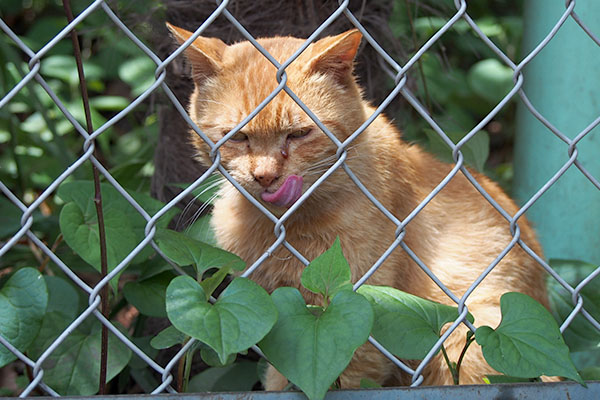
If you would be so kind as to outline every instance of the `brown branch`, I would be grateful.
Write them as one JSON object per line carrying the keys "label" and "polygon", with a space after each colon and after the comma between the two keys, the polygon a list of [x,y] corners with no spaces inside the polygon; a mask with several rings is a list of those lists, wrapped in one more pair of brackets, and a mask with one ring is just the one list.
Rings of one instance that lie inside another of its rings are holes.
{"label": "brown branch", "polygon": [[[98,221],[99,240],[100,244],[101,271],[102,279],[108,274],[105,229],[103,213],[99,171],[92,163],[95,192],[94,200]],[[77,33],[74,28],[71,32],[74,54],[76,60],[81,92],[87,127],[87,131],[91,134],[93,130],[86,83]],[[107,327],[103,325],[102,328],[99,391],[100,395],[106,394],[106,381],[107,369],[108,347],[108,332]],[[108,318],[109,311],[108,298],[108,284],[101,291],[102,300],[101,309],[103,315]],[[63,0],[63,6],[69,23],[74,20],[70,4],[70,0]],[[94,158],[98,154],[95,149]]]}

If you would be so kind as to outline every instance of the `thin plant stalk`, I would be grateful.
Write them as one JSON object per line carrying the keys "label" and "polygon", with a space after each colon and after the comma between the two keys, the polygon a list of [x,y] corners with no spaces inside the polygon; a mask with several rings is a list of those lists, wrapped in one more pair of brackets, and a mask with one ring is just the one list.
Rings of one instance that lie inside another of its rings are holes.
{"label": "thin plant stalk", "polygon": [[447,364],[452,376],[454,385],[458,385],[459,384],[458,375],[456,369],[456,364],[450,361],[444,346],[442,344],[441,349],[442,353],[446,363]]}
{"label": "thin plant stalk", "polygon": [[195,345],[190,348],[186,354],[185,359],[185,368],[183,380],[183,392],[187,392],[188,391],[188,387],[191,371],[192,364],[194,355],[196,351],[197,347]]}
{"label": "thin plant stalk", "polygon": [[456,364],[456,379],[457,383],[459,382],[460,372],[460,368],[465,355],[467,350],[473,341],[475,341],[475,336],[473,332],[469,330],[468,332],[467,330],[467,336],[465,345],[462,350],[458,360]]}
{"label": "thin plant stalk", "polygon": [[[101,270],[102,279],[108,274],[106,244],[106,237],[102,205],[102,201],[99,172],[97,168],[92,164],[95,193],[94,202],[98,220],[98,225],[100,248]],[[93,129],[86,83],[83,68],[77,32],[74,28],[71,32],[71,37],[73,44],[74,55],[76,60],[82,98],[88,133],[92,133]],[[108,328],[103,324],[101,335],[101,351],[100,368],[99,391],[100,395],[106,394],[107,360],[108,358]],[[108,293],[108,284],[101,291],[101,312],[107,318],[109,314]],[[70,0],[63,0],[63,6],[69,23],[74,19],[70,4]],[[93,154],[96,156],[96,149]]]}

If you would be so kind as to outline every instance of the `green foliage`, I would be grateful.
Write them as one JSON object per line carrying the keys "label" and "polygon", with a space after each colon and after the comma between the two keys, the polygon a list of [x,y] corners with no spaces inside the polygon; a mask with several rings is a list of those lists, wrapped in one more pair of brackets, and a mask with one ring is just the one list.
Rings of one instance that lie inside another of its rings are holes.
{"label": "green foliage", "polygon": [[150,343],[153,348],[158,349],[164,349],[169,348],[177,344],[184,343],[187,337],[188,336],[179,331],[173,326],[169,326],[163,330],[152,339]]}
{"label": "green foliage", "polygon": [[21,213],[20,209],[7,199],[3,197],[0,197],[0,238],[4,238],[9,236],[13,234],[18,231],[21,227],[19,214]]}
{"label": "green foliage", "polygon": [[198,339],[216,351],[221,361],[225,363],[229,355],[248,349],[267,334],[277,319],[277,311],[266,291],[250,280],[243,278],[234,279],[221,295],[216,303],[212,306],[207,300],[208,294],[204,292],[201,285],[192,278],[182,276],[174,279],[168,286],[166,297],[167,314],[172,323],[178,330]]}
{"label": "green foliage", "polygon": [[[167,316],[173,325],[153,337],[132,337],[133,341],[149,354],[161,349],[184,345],[191,338],[198,339],[182,359],[183,390],[222,390],[226,385],[232,390],[249,390],[257,381],[256,364],[236,361],[236,355],[258,344],[270,363],[311,399],[321,399],[350,362],[356,349],[364,343],[370,334],[397,356],[406,359],[422,359],[439,339],[442,327],[458,318],[457,308],[435,303],[391,288],[364,285],[356,293],[352,291],[350,268],[344,257],[339,239],[303,271],[300,283],[322,300],[308,305],[297,288],[277,288],[271,296],[255,283],[245,278],[234,278],[212,305],[209,299],[232,269],[241,270],[246,266],[239,257],[176,232],[161,229],[155,236],[162,251],[181,266],[193,265],[197,278],[175,275],[156,259],[144,259],[144,273],[140,279],[126,283],[120,296],[146,316]],[[489,382],[537,379],[541,374],[562,376],[583,382],[569,358],[569,351],[551,314],[529,297],[518,293],[504,294],[501,303],[503,321],[498,328],[479,327],[475,335],[487,361],[507,377],[488,377]],[[34,316],[27,316],[31,334],[23,343],[13,342],[34,358],[40,356],[82,310],[77,291],[62,278],[41,276],[34,268],[18,270],[5,284],[0,295],[10,291],[11,302],[19,290],[27,292],[29,302],[38,304],[31,293],[47,294],[47,304],[32,308]],[[76,328],[44,362],[45,381],[62,394],[88,395],[96,392],[99,373],[100,323],[91,317]],[[110,334],[109,349],[108,380],[129,370],[130,377],[144,387],[151,388],[155,381],[144,362],[132,357],[126,346]],[[85,211],[92,207],[85,197],[87,183],[74,182],[59,193],[67,200],[63,209],[72,203]],[[205,363],[212,367],[190,379],[191,362],[198,349]],[[21,288],[14,282],[22,273],[24,283],[36,282],[38,288]],[[595,377],[596,370],[592,367],[585,369],[584,377]],[[450,361],[448,367],[458,379],[457,364]],[[13,315],[0,321],[14,324],[19,319]],[[574,262],[564,262],[563,266],[568,273]],[[365,380],[361,385],[373,387],[376,383]]]}
{"label": "green foliage", "polygon": [[298,387],[311,399],[323,398],[327,390],[349,363],[356,349],[367,340],[373,324],[373,311],[364,297],[352,291],[350,267],[343,255],[339,238],[336,239],[332,247],[314,260],[303,271],[301,281],[303,287],[323,296],[323,306],[307,305],[299,291],[294,288],[278,288],[273,292],[272,297],[280,315],[271,332],[258,344],[271,363],[285,376]]}
{"label": "green foliage", "polygon": [[362,389],[379,388],[383,387],[381,385],[371,380],[364,378],[360,380],[360,388]]}
{"label": "green foliage", "polygon": [[494,369],[507,375],[528,378],[538,377],[542,375],[561,376],[575,380],[581,383],[583,382],[569,356],[569,350],[564,341],[557,325],[552,316],[543,306],[524,294],[512,292],[504,294],[501,298],[502,321],[496,329],[484,326],[478,328],[475,335],[476,341],[482,348],[483,354],[486,360]]}
{"label": "green foliage", "polygon": [[183,234],[169,230],[162,230],[157,233],[156,238],[158,244],[163,253],[180,266],[193,265],[198,274],[201,274],[207,270],[214,267],[226,267],[240,271],[245,268],[245,262],[237,256],[233,254],[191,238]]}
{"label": "green foliage", "polygon": [[586,381],[591,380],[597,381],[600,380],[600,367],[587,367],[580,371],[581,378]]}
{"label": "green foliage", "polygon": [[314,293],[323,295],[325,299],[331,298],[341,290],[348,290],[352,289],[351,276],[349,265],[343,255],[339,237],[335,241],[331,248],[311,262],[309,266],[305,268],[302,274],[301,282],[303,286]]}
{"label": "green foliage", "polygon": [[513,70],[496,59],[486,59],[476,63],[469,71],[467,77],[470,86],[475,93],[492,104],[496,104],[511,91],[514,85],[512,78],[513,76]]}
{"label": "green foliage", "polygon": [[[92,317],[76,328],[43,363],[44,373],[44,381],[62,395],[91,395],[96,393],[98,389],[100,366],[98,361],[100,357],[100,341],[101,325],[96,319]],[[72,322],[82,310],[78,303],[78,294],[72,286],[61,278],[45,276],[45,280],[49,293],[47,310],[43,317],[42,325],[38,335],[28,350],[30,356],[38,358]],[[127,364],[131,356],[131,351],[119,340],[110,333],[108,350],[109,358],[107,375],[109,380],[116,376]]]}
{"label": "green foliage", "polygon": [[[591,323],[579,313],[563,333],[565,341],[572,353],[572,357],[578,369],[582,369],[587,367],[600,366],[600,334]],[[570,286],[575,287],[597,269],[597,265],[575,260],[556,260],[549,260],[552,267]],[[552,278],[547,281],[550,297],[551,309],[556,320],[559,324],[563,323],[573,310],[575,305],[571,298],[571,294]],[[600,280],[597,276],[584,286],[580,292],[584,302],[584,307],[596,320],[600,320]]]}
{"label": "green foliage", "polygon": [[[441,330],[444,325],[457,319],[459,314],[457,308],[437,303],[388,287],[383,287],[364,285],[357,292],[367,298],[373,307],[375,314],[375,321],[371,334],[383,345],[396,356],[407,359],[423,359],[439,339]],[[469,319],[472,323],[474,319],[469,315]]]}
{"label": "green foliage", "polygon": [[199,218],[191,225],[186,229],[186,235],[189,237],[205,243],[212,246],[217,246],[217,245],[213,229],[210,225],[210,215],[206,215]]}
{"label": "green foliage", "polygon": [[[0,113],[0,146],[8,142],[14,151],[0,151],[0,179],[19,193],[29,188],[43,189],[75,160],[81,150],[83,139],[45,91],[34,81],[24,87]],[[96,130],[130,103],[150,80],[154,82],[154,70],[149,70],[148,63],[153,64],[134,43],[124,37],[120,30],[109,28],[112,24],[104,13],[93,13],[78,26],[93,126]],[[126,161],[140,163],[143,167],[130,172],[136,179],[122,179],[121,184],[132,184],[134,189],[149,188],[150,167],[157,138],[156,115],[147,116],[148,104],[141,104],[134,111],[102,134],[96,141],[103,153],[103,164],[110,168]],[[67,24],[62,4],[50,1],[17,2],[1,14],[13,21],[21,21],[10,27],[36,52]],[[86,127],[75,60],[69,38],[57,43],[41,61],[41,75],[68,110],[81,125]],[[0,94],[5,94],[17,84],[29,70],[27,59],[7,35],[0,36],[0,62],[3,66],[0,75]],[[118,66],[128,61],[131,74],[135,69],[135,77],[122,80]],[[156,4],[142,1],[145,14],[157,10]],[[78,179],[89,177],[89,172],[80,169],[74,172]],[[82,2],[73,2],[74,13],[82,10]],[[132,139],[137,145],[122,146],[123,142]],[[145,69],[139,69],[138,64],[145,64]]]}
{"label": "green foliage", "polygon": [[[94,323],[86,323],[74,330],[48,358],[44,364],[44,381],[60,393],[67,395],[91,395],[97,393],[100,371],[100,366],[101,328],[100,322],[94,321]],[[132,351],[113,335],[109,335],[108,346],[107,381],[113,378],[128,364]],[[48,323],[47,328],[55,332],[59,332],[61,328],[67,328],[61,322],[55,320]],[[49,335],[43,343],[43,347],[49,346],[55,338]],[[37,356],[42,355],[36,352]]]}
{"label": "green foliage", "polygon": [[237,354],[235,353],[230,354],[223,362],[220,358],[218,354],[211,348],[207,346],[200,342],[201,351],[200,349],[201,358],[208,366],[213,367],[221,368],[232,364],[236,359]]}
{"label": "green foliage", "polygon": [[[22,352],[26,350],[36,337],[41,326],[48,303],[48,292],[43,277],[35,268],[23,268],[14,273],[4,285],[0,291],[0,333],[14,346]],[[0,368],[17,358],[16,356],[0,343]]]}
{"label": "green foliage", "polygon": [[[482,170],[487,159],[489,148],[489,136],[486,131],[480,131],[461,147],[461,151],[467,164],[473,166],[478,170]],[[451,149],[435,131],[431,129],[423,129],[428,139],[428,149],[438,156],[442,160],[450,163],[454,162]],[[464,137],[464,133],[453,131],[445,132],[451,141],[456,144]]]}
{"label": "green foliage", "polygon": [[164,272],[146,279],[138,281],[126,283],[123,289],[123,293],[127,301],[138,309],[139,312],[145,315],[155,317],[166,317],[165,294],[166,289],[171,280],[175,276],[170,272]]}
{"label": "green foliage", "polygon": [[333,298],[325,310],[319,315],[315,315],[308,308],[298,289],[285,287],[274,290],[272,296],[280,317],[271,331],[259,345],[271,363],[285,376],[305,393],[311,399],[322,399],[330,386],[349,363],[356,349],[367,340],[373,323],[373,313],[369,304],[363,297],[351,291],[340,291]]}
{"label": "green foliage", "polygon": [[[417,87],[412,91],[434,120],[455,143],[480,122],[514,86],[511,69],[474,33],[465,20],[459,19],[408,71],[409,82]],[[472,167],[491,176],[509,189],[513,175],[505,173],[511,162],[511,151],[515,112],[514,101],[511,101],[462,148],[466,163]],[[452,1],[437,1],[429,0],[414,2],[399,0],[394,3],[394,9],[390,19],[390,27],[407,53],[400,61],[405,62],[456,13],[456,8]],[[520,5],[508,4],[502,0],[493,0],[468,5],[468,13],[479,27],[508,57],[517,63],[522,33],[522,21]],[[451,161],[447,146],[432,131],[426,132],[431,128],[420,115],[409,107],[405,107],[395,116],[404,132],[405,139],[423,144],[435,155],[446,161]],[[488,161],[489,150],[495,151],[496,157]],[[481,136],[486,138],[485,143],[470,144],[475,141],[482,141]],[[494,139],[488,141],[488,135]]]}
{"label": "green foliage", "polygon": [[[82,259],[99,271],[101,267],[99,245],[98,219],[95,207],[93,182],[87,181],[74,181],[62,184],[58,191],[58,196],[66,203],[61,210],[59,222],[65,241]],[[105,230],[106,234],[107,264],[109,273],[146,237],[144,232],[147,222],[139,213],[115,188],[108,184],[102,184],[101,188]],[[146,195],[136,193],[132,193],[133,198],[152,216],[162,208],[162,203]],[[154,251],[148,246],[134,258],[133,262],[139,262],[149,257]],[[167,213],[166,217],[159,220],[156,226],[161,227],[166,226],[175,211],[171,210]],[[116,288],[118,276],[112,282]]]}
{"label": "green foliage", "polygon": [[119,68],[119,77],[125,82],[129,84],[132,89],[132,94],[137,97],[155,82],[154,73],[156,69],[156,64],[146,56],[141,56],[130,60],[129,60],[121,64]]}
{"label": "green foliage", "polygon": [[250,391],[258,380],[257,369],[257,362],[243,361],[242,362],[219,368],[210,368],[193,377],[189,382],[188,391],[197,393],[206,392],[227,392]]}

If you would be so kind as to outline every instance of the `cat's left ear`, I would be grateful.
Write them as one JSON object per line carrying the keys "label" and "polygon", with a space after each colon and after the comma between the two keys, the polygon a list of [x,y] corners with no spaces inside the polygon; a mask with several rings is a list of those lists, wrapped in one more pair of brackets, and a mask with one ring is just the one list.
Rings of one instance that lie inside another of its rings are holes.
{"label": "cat's left ear", "polygon": [[312,72],[319,72],[332,75],[339,81],[345,81],[351,76],[354,60],[361,42],[362,36],[358,29],[353,29],[338,35],[324,38],[314,43],[312,58],[309,63],[309,67]]}

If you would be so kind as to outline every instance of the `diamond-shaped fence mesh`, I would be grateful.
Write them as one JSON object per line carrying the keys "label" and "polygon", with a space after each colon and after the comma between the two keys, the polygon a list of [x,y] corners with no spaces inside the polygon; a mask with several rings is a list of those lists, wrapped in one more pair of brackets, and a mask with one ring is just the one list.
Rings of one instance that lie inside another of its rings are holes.
{"label": "diamond-shaped fence mesh", "polygon": [[[423,381],[422,371],[453,331],[462,323],[474,331],[473,325],[467,320],[468,310],[465,304],[468,297],[513,247],[520,246],[569,292],[572,298],[572,311],[560,327],[564,332],[576,316],[583,316],[595,329],[600,330],[600,324],[587,309],[580,291],[600,273],[600,267],[573,287],[557,274],[546,261],[527,246],[520,237],[519,218],[569,170],[578,169],[596,189],[600,190],[600,183],[578,158],[578,146],[600,122],[600,115],[572,139],[555,127],[533,105],[524,89],[523,69],[553,40],[568,19],[575,21],[588,38],[600,46],[599,32],[592,32],[576,14],[576,1],[567,1],[562,15],[540,43],[518,63],[505,54],[469,14],[467,0],[454,0],[454,13],[433,29],[431,35],[403,65],[395,60],[361,22],[360,11],[350,11],[348,0],[340,2],[334,12],[315,29],[293,56],[280,64],[232,14],[235,1],[218,1],[209,17],[196,29],[193,36],[164,60],[133,33],[125,22],[117,16],[115,5],[104,0],[96,0],[85,7],[52,38],[40,38],[48,41],[35,52],[35,46],[17,36],[9,21],[0,19],[3,39],[27,64],[15,86],[6,88],[0,99],[0,110],[6,115],[19,113],[10,106],[29,91],[40,93],[57,107],[52,107],[81,137],[81,148],[76,159],[63,158],[60,168],[54,168],[54,177],[32,198],[28,198],[27,191],[18,191],[7,182],[0,181],[0,191],[20,216],[20,228],[0,242],[0,259],[4,256],[7,266],[25,245],[42,260],[52,261],[86,296],[87,307],[64,328],[61,334],[37,352],[24,354],[13,345],[10,338],[0,334],[0,343],[26,365],[30,379],[20,396],[29,396],[34,390],[54,396],[60,395],[44,381],[46,363],[77,329],[96,319],[110,330],[111,340],[119,341],[161,377],[160,382],[149,391],[153,393],[176,392],[172,385],[180,360],[194,343],[193,339],[167,360],[155,361],[146,347],[134,342],[113,320],[100,313],[101,291],[129,267],[133,259],[149,246],[162,255],[154,241],[157,222],[216,172],[220,173],[274,224],[272,244],[241,276],[250,276],[282,245],[306,266],[310,261],[286,240],[286,222],[326,179],[337,170],[343,170],[355,185],[396,227],[395,238],[384,238],[392,243],[363,277],[358,277],[353,289],[358,289],[394,251],[405,251],[458,306],[460,315],[420,363],[410,366],[395,357],[372,337],[368,340],[396,365],[412,377],[412,385],[417,386]],[[274,215],[241,186],[221,164],[220,147],[239,131],[282,91],[292,98],[337,147],[336,160],[310,188],[281,216]],[[269,60],[277,70],[273,77],[278,83],[276,89],[220,141],[214,143],[194,123],[166,81],[167,67],[218,18],[225,20]],[[110,172],[94,150],[102,146],[103,135],[133,115],[139,106],[152,100],[155,93],[163,91],[171,105],[210,148],[213,165],[163,207],[152,212],[121,186],[118,173]],[[371,193],[346,163],[352,143],[394,100],[402,97],[452,151],[454,167],[444,180],[403,220],[399,219],[378,200],[376,193]],[[363,34],[363,45],[372,47],[377,54],[380,73],[386,73],[393,81],[392,87],[364,124],[341,143],[287,85],[286,68],[333,23],[344,18]],[[458,173],[464,175],[487,201],[504,217],[513,239],[460,298],[452,293],[403,240],[411,222]],[[144,220],[144,239],[103,278],[99,281],[82,278],[80,268],[74,268],[70,257],[57,251],[37,235],[36,225],[48,202],[55,196],[59,186],[72,177],[80,177],[91,162],[98,169],[104,181],[111,185]],[[107,29],[114,30],[137,47],[138,57],[144,57],[154,71],[154,79],[139,91],[133,101],[120,107],[107,119],[97,119],[91,133],[80,123],[80,109],[62,96],[44,75],[44,64],[55,48],[69,40],[72,29],[82,26],[89,29],[99,17],[109,21]],[[480,39],[480,44],[493,52],[501,64],[512,71],[514,85],[491,110],[456,143],[433,117],[429,107],[422,104],[408,78],[410,72],[416,70],[423,57],[449,31],[458,25]],[[514,100],[521,100],[529,112],[564,144],[569,160],[514,214],[503,209],[485,190],[465,165],[464,147]],[[52,143],[60,150],[61,138],[52,138]],[[14,152],[18,144],[16,140],[2,147],[12,146]]]}

